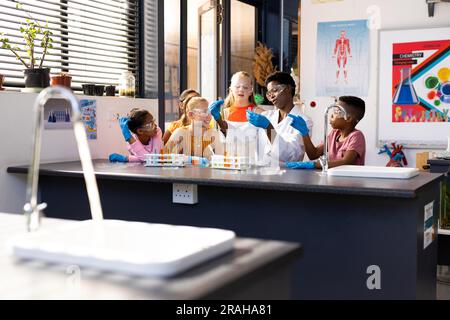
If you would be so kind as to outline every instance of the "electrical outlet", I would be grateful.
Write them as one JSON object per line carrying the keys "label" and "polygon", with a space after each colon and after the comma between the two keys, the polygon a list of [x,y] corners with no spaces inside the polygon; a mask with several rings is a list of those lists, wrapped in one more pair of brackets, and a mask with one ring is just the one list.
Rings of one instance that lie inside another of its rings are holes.
{"label": "electrical outlet", "polygon": [[173,186],[173,203],[192,204],[196,204],[198,201],[197,185],[195,184],[178,184],[174,183]]}

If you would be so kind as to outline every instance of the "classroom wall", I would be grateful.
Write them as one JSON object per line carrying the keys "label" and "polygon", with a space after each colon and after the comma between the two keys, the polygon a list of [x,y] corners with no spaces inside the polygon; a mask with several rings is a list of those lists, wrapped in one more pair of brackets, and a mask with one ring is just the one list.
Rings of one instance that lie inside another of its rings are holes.
{"label": "classroom wall", "polygon": [[[32,143],[32,128],[33,118],[32,107],[38,94],[10,92],[0,92],[0,212],[7,212],[20,213],[25,202],[26,176],[22,175],[10,174],[5,171],[9,165],[30,164]],[[117,115],[124,116],[132,107],[141,107],[149,110],[158,120],[158,104],[156,99],[133,99],[114,97],[98,97],[76,96],[80,99],[95,99],[97,103],[97,140],[90,140],[89,145],[93,159],[106,159],[111,152],[127,154],[126,144],[122,136],[117,119]],[[69,161],[79,159],[73,130],[44,130],[42,138],[41,162]]]}
{"label": "classroom wall", "polygon": [[[333,102],[332,98],[319,98],[315,96],[316,52],[317,22],[365,19],[376,19],[379,24],[379,29],[406,29],[439,27],[450,26],[450,3],[436,3],[434,17],[428,17],[428,12],[425,0],[344,0],[336,2],[313,4],[311,0],[301,0],[301,73],[300,78],[302,99],[306,101],[306,114],[310,116],[314,123],[314,133],[313,140],[316,144],[322,140],[323,124],[323,114],[325,107]],[[378,76],[378,30],[373,28],[370,32],[370,67],[369,92],[367,97],[362,97],[366,103],[366,113],[364,118],[357,127],[365,133],[367,150],[366,159],[366,165],[385,165],[388,161],[387,155],[377,155],[379,149],[376,145],[377,141],[377,98]],[[415,166],[415,153],[423,150],[417,149],[407,149],[405,153],[410,166]],[[310,101],[316,101],[319,105],[313,109],[309,107]]]}

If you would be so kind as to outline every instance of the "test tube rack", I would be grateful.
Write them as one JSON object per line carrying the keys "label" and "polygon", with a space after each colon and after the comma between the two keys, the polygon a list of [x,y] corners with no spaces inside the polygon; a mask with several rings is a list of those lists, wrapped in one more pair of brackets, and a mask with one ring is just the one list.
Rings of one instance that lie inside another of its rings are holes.
{"label": "test tube rack", "polygon": [[143,165],[150,167],[175,167],[184,166],[185,164],[184,159],[184,155],[182,154],[145,154],[145,164]]}
{"label": "test tube rack", "polygon": [[221,169],[240,170],[246,170],[250,168],[249,158],[248,157],[240,156],[229,156],[217,155],[213,155],[211,158],[211,168]]}

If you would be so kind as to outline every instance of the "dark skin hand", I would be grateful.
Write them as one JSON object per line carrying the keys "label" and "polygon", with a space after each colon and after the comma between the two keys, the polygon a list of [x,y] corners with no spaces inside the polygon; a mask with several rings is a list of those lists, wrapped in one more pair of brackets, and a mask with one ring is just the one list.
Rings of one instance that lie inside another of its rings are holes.
{"label": "dark skin hand", "polygon": [[217,121],[216,121],[219,126],[219,127],[222,132],[222,133],[226,134],[227,128],[228,130],[228,125],[226,121],[221,118]]}

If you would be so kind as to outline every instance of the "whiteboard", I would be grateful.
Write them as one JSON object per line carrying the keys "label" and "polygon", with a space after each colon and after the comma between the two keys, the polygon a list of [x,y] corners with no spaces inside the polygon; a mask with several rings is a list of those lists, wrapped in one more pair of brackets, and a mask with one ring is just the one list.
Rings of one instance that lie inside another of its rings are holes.
{"label": "whiteboard", "polygon": [[[379,62],[378,95],[378,105],[377,126],[378,146],[393,142],[401,144],[406,148],[430,148],[445,149],[447,145],[447,137],[450,136],[450,122],[393,122],[392,88],[393,76],[392,68],[393,62],[393,44],[427,41],[450,40],[450,27],[445,28],[412,29],[408,30],[381,30],[379,33]],[[446,107],[442,105],[439,107]]]}

